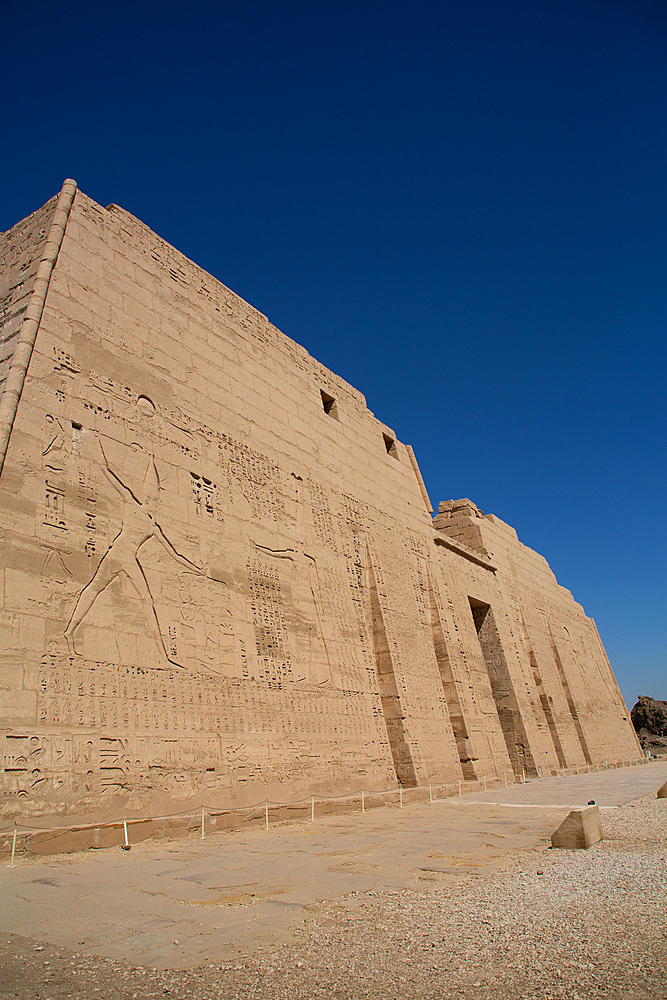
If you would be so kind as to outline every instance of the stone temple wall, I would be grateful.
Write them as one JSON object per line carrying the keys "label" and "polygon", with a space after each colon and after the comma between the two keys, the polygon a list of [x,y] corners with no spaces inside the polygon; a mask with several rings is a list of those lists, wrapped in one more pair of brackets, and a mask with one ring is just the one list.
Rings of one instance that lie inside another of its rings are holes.
{"label": "stone temple wall", "polygon": [[0,234],[0,392],[4,385],[35,279],[38,266],[41,260],[48,231],[57,201],[55,196],[47,204],[4,234]]}
{"label": "stone temple wall", "polygon": [[[224,807],[282,798],[478,778],[511,770],[534,771],[641,754],[629,718],[593,622],[556,581],[545,560],[519,542],[513,529],[464,500],[441,504],[435,522],[412,449],[372,415],[359,392],[331,373],[254,309],[116,205],[105,209],[77,191],[48,288],[0,479],[0,691],[3,813],[101,815],[119,808],[158,811],[203,800]],[[25,261],[36,257],[52,203],[1,238],[3,247],[21,245]],[[4,256],[9,285],[14,281],[12,256]]]}

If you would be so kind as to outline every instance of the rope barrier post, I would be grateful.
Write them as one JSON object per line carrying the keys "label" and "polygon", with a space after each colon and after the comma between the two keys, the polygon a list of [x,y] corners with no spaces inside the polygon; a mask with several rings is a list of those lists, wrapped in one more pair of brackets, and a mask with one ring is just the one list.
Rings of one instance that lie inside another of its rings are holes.
{"label": "rope barrier post", "polygon": [[205,812],[204,805],[202,805],[201,826],[201,839],[203,840],[205,837]]}
{"label": "rope barrier post", "polygon": [[522,772],[522,783],[526,784],[526,773],[524,769]]}
{"label": "rope barrier post", "polygon": [[123,820],[124,836],[124,842],[123,849],[126,851],[130,849],[126,817],[125,816]]}
{"label": "rope barrier post", "polygon": [[361,792],[361,808],[362,814],[365,814],[365,806],[364,791],[362,787]]}
{"label": "rope barrier post", "polygon": [[315,816],[315,800],[314,796],[311,796],[311,822],[314,822]]}
{"label": "rope barrier post", "polygon": [[11,860],[10,867],[15,867],[15,855],[17,835],[16,820],[14,824],[13,838]]}
{"label": "rope barrier post", "polygon": [[429,783],[429,796],[431,804],[433,802],[432,789],[431,783]]}
{"label": "rope barrier post", "polygon": [[268,800],[265,800],[265,827],[268,832],[269,829],[269,817]]}
{"label": "rope barrier post", "polygon": [[399,799],[400,807],[402,810],[403,806],[403,790],[402,786],[399,786]]}
{"label": "rope barrier post", "polygon": [[460,778],[458,781],[458,794],[460,798],[462,794],[461,782]]}
{"label": "rope barrier post", "polygon": [[508,787],[507,780],[507,774],[505,771],[503,774],[505,786],[506,789]]}
{"label": "rope barrier post", "polygon": [[486,793],[487,789],[486,776],[484,774],[483,779],[483,784],[484,790]]}

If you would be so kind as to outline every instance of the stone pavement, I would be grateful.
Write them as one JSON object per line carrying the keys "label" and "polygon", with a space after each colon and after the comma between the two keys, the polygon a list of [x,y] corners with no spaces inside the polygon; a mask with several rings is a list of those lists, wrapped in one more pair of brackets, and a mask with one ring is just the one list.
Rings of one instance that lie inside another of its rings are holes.
{"label": "stone pavement", "polygon": [[475,872],[486,873],[504,865],[516,850],[546,850],[551,832],[570,808],[592,800],[609,809],[655,791],[667,778],[667,761],[642,766],[597,774],[547,779],[509,788],[399,808],[394,806],[302,823],[208,835],[205,840],[144,841],[125,853],[118,848],[42,859],[20,859],[16,867],[0,868],[1,930],[62,947],[160,969],[185,968],[210,961],[232,960],[289,939],[293,928],[307,918],[320,901],[344,898],[352,910],[365,891],[392,892],[407,886],[439,886]]}
{"label": "stone pavement", "polygon": [[447,801],[454,804],[500,804],[508,806],[552,806],[562,808],[579,808],[593,799],[600,808],[620,806],[657,790],[656,775],[667,774],[667,761],[656,761],[649,764],[587,774],[531,780],[524,785],[512,785],[508,789],[500,788],[490,789],[487,793],[477,792]]}

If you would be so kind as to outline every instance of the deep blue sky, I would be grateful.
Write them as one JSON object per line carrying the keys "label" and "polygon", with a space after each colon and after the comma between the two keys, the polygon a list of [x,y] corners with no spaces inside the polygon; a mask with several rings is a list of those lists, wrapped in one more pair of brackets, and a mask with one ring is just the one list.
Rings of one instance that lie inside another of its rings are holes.
{"label": "deep blue sky", "polygon": [[432,501],[467,496],[516,527],[520,539],[546,556],[560,581],[596,620],[629,707],[639,693],[667,699],[665,556],[665,448],[664,441],[667,113],[667,6],[660,0],[485,0],[312,2],[91,3],[0,0],[3,155],[0,161],[0,231],[48,200],[68,175],[101,204],[119,203],[263,312],[313,355],[365,393],[370,408],[416,451]]}

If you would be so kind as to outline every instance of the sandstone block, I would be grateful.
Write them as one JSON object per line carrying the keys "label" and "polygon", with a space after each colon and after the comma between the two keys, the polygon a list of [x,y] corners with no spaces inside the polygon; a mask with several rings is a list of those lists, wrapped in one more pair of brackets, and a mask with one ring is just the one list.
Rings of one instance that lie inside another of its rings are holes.
{"label": "sandstone block", "polygon": [[657,790],[657,798],[667,798],[667,781]]}
{"label": "sandstone block", "polygon": [[597,805],[593,805],[571,811],[563,822],[552,835],[551,839],[552,847],[568,849],[585,849],[602,840],[603,838],[599,809]]}

